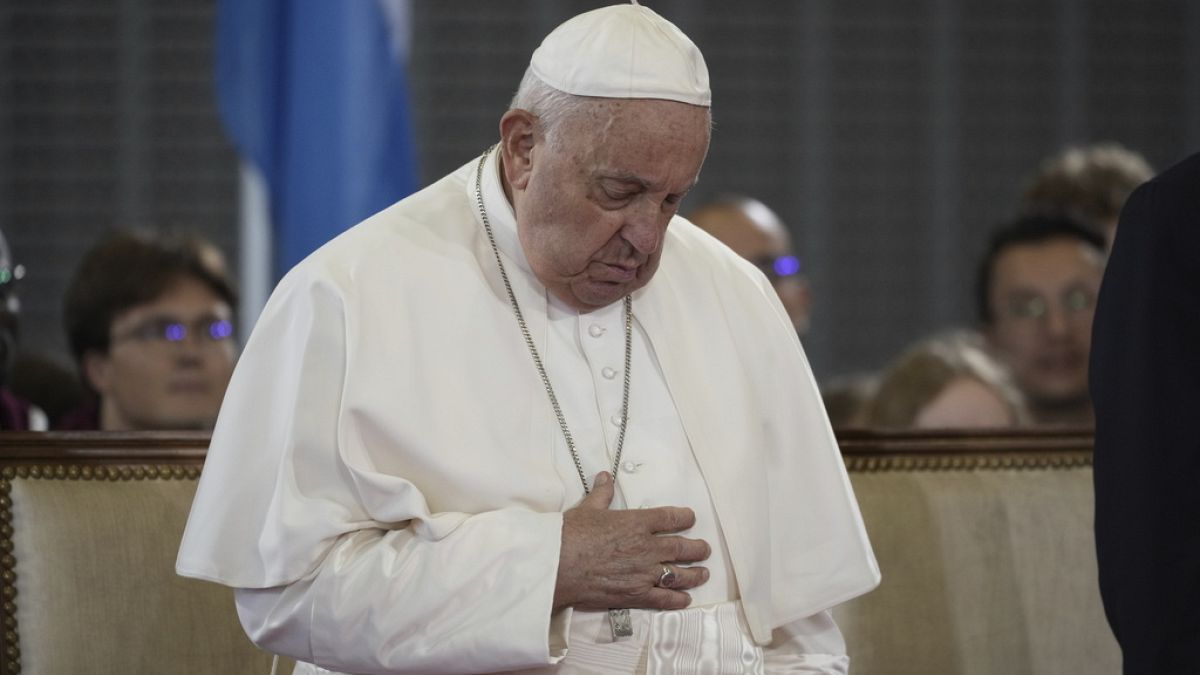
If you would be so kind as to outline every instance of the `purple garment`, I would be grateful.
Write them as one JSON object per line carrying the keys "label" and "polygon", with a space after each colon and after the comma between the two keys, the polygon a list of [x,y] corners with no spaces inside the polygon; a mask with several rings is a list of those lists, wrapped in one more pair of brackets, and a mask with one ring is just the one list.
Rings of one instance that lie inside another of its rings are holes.
{"label": "purple garment", "polygon": [[29,431],[29,418],[30,404],[14,394],[6,387],[0,387],[0,431]]}
{"label": "purple garment", "polygon": [[99,408],[97,400],[90,395],[81,405],[58,418],[53,426],[55,430],[76,431],[100,430]]}

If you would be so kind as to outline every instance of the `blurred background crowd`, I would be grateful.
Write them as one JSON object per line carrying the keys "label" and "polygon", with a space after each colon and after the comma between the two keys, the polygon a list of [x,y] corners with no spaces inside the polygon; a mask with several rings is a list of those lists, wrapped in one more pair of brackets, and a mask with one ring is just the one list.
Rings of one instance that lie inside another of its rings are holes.
{"label": "blurred background crowd", "polygon": [[[1128,1],[883,2],[662,0],[646,2],[689,34],[704,52],[711,72],[715,129],[705,171],[681,212],[757,265],[773,281],[820,379],[834,426],[888,428],[1092,424],[1086,385],[1092,313],[1119,209],[1135,186],[1200,147],[1200,43],[1200,6],[1180,0]],[[0,231],[8,239],[0,251],[0,345],[5,385],[0,428],[206,429],[212,423],[238,350],[272,284],[305,253],[366,215],[474,158],[497,138],[496,125],[538,39],[565,18],[604,3],[560,0],[332,3],[286,16],[254,15],[237,3],[212,0],[5,0],[0,6]],[[394,181],[365,180],[354,158],[382,151]],[[382,39],[398,71],[377,71],[361,60],[371,39]],[[387,137],[371,137],[371,123],[388,129]],[[352,124],[340,136],[329,120]]]}

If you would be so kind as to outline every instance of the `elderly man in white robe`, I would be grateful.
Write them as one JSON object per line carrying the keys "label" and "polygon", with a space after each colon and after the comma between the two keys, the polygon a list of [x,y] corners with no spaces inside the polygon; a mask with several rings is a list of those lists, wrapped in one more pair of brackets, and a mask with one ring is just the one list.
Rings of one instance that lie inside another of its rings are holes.
{"label": "elderly man in white robe", "polygon": [[536,50],[511,108],[500,120],[500,143],[444,179],[350,229],[293,269],[278,286],[246,347],[225,400],[178,559],[178,573],[233,586],[242,623],[257,645],[299,660],[298,673],[465,673],[508,671],[559,673],[846,673],[845,644],[827,609],[875,587],[879,575],[840,456],[795,332],[769,283],[757,269],[675,214],[680,202],[697,181],[711,136],[707,66],[695,45],[667,20],[636,4],[597,9],[563,23]]}

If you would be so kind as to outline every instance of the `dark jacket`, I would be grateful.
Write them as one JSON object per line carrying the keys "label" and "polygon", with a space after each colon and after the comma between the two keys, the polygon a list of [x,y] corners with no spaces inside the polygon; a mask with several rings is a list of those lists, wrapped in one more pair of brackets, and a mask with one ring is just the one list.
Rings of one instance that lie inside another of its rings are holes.
{"label": "dark jacket", "polygon": [[1096,412],[1095,486],[1096,490],[1096,534],[1101,592],[1107,617],[1122,648],[1126,675],[1200,674],[1200,155],[1194,155],[1137,189],[1122,212],[1113,251],[1104,278],[1095,315],[1089,384]]}

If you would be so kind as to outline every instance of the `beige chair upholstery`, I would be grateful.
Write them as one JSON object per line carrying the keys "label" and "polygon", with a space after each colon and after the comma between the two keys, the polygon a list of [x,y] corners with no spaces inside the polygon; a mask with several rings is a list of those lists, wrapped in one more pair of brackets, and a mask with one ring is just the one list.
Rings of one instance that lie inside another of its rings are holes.
{"label": "beige chair upholstery", "polygon": [[[1120,672],[1120,654],[1104,619],[1097,590],[1092,529],[1090,435],[1041,433],[1003,436],[843,434],[840,441],[884,577],[879,589],[834,611],[847,640],[854,675],[1115,675]],[[87,435],[23,434],[0,438],[0,561],[5,645],[0,654],[0,674],[268,674],[272,658],[253,647],[241,632],[228,588],[176,577],[172,568],[207,440],[203,435]]]}
{"label": "beige chair upholstery", "polygon": [[230,590],[217,585],[180,578],[174,574],[174,560],[199,473],[199,464],[101,466],[76,463],[68,459],[2,467],[0,515],[4,522],[5,572],[3,579],[6,650],[0,662],[0,672],[38,675],[163,673],[204,675],[233,674],[268,675],[272,657],[254,647],[241,631]]}
{"label": "beige chair upholstery", "polygon": [[854,675],[969,675],[1060,674],[1119,675],[1120,651],[1106,623],[1098,592],[1092,523],[1093,498],[1090,453],[1023,453],[983,451],[972,454],[916,452],[866,459],[847,454],[851,477],[884,578],[878,590],[835,609],[835,616],[845,634]]}

